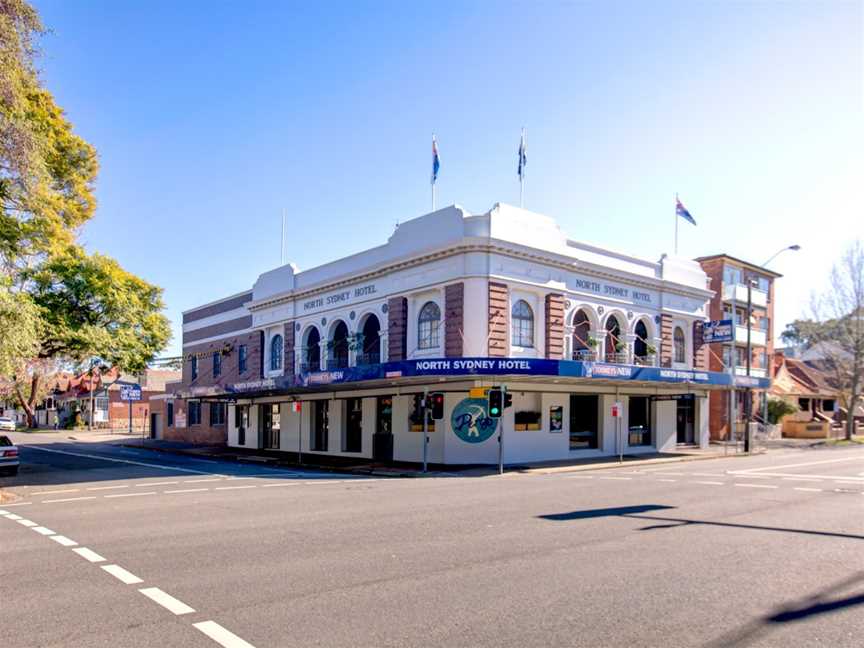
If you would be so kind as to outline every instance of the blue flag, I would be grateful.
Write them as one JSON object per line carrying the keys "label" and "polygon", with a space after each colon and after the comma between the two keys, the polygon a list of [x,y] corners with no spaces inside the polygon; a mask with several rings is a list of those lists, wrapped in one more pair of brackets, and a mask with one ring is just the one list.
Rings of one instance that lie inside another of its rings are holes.
{"label": "blue flag", "polygon": [[434,185],[437,179],[440,167],[440,160],[437,146],[437,142],[435,137],[433,134],[432,145],[432,168],[431,183]]}
{"label": "blue flag", "polygon": [[689,222],[693,225],[697,225],[696,221],[689,212],[680,201],[676,198],[676,214],[680,217]]}
{"label": "blue flag", "polygon": [[525,168],[527,165],[527,146],[525,142],[524,132],[523,130],[518,151],[518,162],[517,173],[520,180],[524,178]]}

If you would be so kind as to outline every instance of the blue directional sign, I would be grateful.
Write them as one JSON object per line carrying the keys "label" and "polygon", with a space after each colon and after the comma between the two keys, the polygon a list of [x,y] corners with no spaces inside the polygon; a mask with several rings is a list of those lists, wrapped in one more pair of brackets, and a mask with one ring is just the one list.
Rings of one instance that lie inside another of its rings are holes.
{"label": "blue directional sign", "polygon": [[120,385],[120,399],[123,401],[138,401],[142,400],[142,391],[140,385]]}
{"label": "blue directional sign", "polygon": [[703,325],[703,341],[706,343],[713,343],[732,342],[734,339],[734,332],[733,321],[730,319],[719,320],[706,322]]}

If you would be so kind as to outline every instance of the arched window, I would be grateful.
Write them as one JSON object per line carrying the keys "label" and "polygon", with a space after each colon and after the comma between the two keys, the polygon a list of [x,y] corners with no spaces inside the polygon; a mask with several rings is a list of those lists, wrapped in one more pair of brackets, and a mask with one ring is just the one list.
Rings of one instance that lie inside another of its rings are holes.
{"label": "arched window", "polygon": [[513,305],[511,313],[511,329],[512,333],[511,338],[511,345],[516,347],[531,348],[534,346],[534,320],[533,311],[526,301],[520,300]]}
{"label": "arched window", "polygon": [[648,355],[648,332],[644,321],[640,320],[636,324],[634,331],[635,335],[634,348],[634,355],[639,358],[646,358]]}
{"label": "arched window", "polygon": [[270,345],[270,371],[282,370],[283,348],[283,339],[281,335],[277,334],[272,337]]}
{"label": "arched window", "polygon": [[440,309],[436,303],[429,301],[421,309],[418,318],[418,349],[429,349],[439,347],[439,332],[441,315]]}
{"label": "arched window", "polygon": [[301,371],[320,371],[321,367],[320,358],[321,351],[320,346],[320,335],[317,328],[313,327],[309,329],[306,335],[304,354],[305,367],[301,367]]}
{"label": "arched window", "polygon": [[360,357],[360,363],[365,364],[375,364],[380,362],[380,324],[378,318],[374,314],[370,314],[366,319],[362,327],[362,353]]}
{"label": "arched window", "polygon": [[623,341],[621,337],[620,326],[618,320],[614,315],[610,315],[606,322],[605,328],[606,332],[605,345],[605,352],[608,357],[618,352],[618,349]]}
{"label": "arched window", "polygon": [[580,309],[573,315],[573,342],[572,347],[574,360],[597,359],[591,356],[592,349],[589,342],[591,340],[590,329],[590,320],[585,310]]}
{"label": "arched window", "polygon": [[331,355],[331,361],[328,368],[334,369],[347,368],[349,364],[349,353],[348,328],[344,321],[339,321],[334,328],[331,343],[332,348]]}
{"label": "arched window", "polygon": [[686,344],[684,332],[680,327],[675,327],[673,336],[674,348],[674,361],[677,363],[686,363]]}

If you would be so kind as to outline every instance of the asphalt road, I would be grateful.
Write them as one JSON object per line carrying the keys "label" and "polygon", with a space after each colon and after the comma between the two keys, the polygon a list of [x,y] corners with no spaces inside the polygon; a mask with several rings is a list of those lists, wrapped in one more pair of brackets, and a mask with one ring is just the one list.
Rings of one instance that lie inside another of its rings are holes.
{"label": "asphalt road", "polygon": [[573,473],[407,479],[349,477],[309,471],[285,471],[86,443],[59,442],[57,436],[17,435],[25,465],[17,479],[0,479],[0,486],[17,500],[0,506],[0,639],[3,646],[223,647],[345,646],[864,646],[864,448],[787,450],[757,457],[708,460],[649,467]]}

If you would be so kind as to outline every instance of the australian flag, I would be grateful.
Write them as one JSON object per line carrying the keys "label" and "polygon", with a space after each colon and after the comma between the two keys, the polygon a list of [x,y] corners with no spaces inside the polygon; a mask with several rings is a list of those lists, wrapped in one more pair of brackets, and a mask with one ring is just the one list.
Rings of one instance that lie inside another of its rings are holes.
{"label": "australian flag", "polygon": [[677,215],[690,223],[695,226],[697,224],[695,220],[689,212],[680,201],[676,196],[676,213]]}
{"label": "australian flag", "polygon": [[524,176],[527,163],[527,147],[525,141],[524,133],[523,131],[520,141],[518,152],[518,166],[517,171],[519,179],[522,180]]}
{"label": "australian flag", "polygon": [[432,143],[432,166],[431,183],[434,185],[437,179],[440,167],[440,160],[438,151],[437,142],[435,137],[433,134]]}

